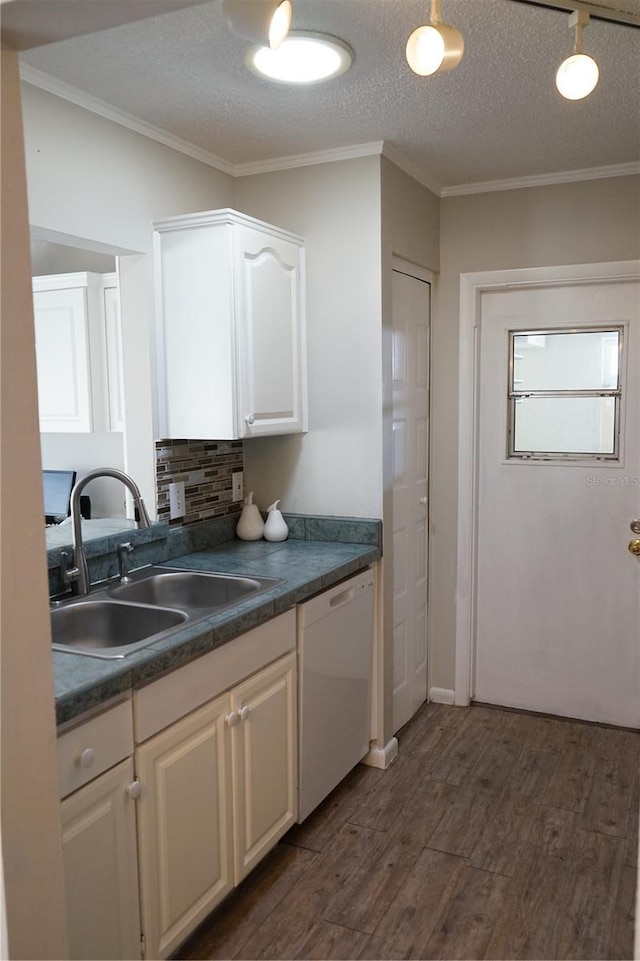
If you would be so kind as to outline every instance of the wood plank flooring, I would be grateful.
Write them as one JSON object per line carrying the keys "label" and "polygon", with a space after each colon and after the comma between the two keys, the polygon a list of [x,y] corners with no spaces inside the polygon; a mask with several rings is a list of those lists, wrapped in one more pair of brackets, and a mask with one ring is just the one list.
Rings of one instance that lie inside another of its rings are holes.
{"label": "wood plank flooring", "polygon": [[399,734],[399,758],[386,772],[359,765],[305,823],[294,828],[234,893],[198,929],[175,956],[180,959],[426,959],[632,959],[638,832],[640,733],[479,706],[426,705]]}

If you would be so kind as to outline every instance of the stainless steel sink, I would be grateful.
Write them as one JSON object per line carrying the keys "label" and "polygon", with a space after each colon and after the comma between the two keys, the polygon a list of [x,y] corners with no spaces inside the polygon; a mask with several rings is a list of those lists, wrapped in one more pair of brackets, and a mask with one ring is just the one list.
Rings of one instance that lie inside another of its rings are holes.
{"label": "stainless steel sink", "polygon": [[117,602],[113,600],[88,600],[68,604],[51,611],[53,649],[108,659],[120,658],[149,644],[186,621],[188,617],[184,612]]}
{"label": "stainless steel sink", "polygon": [[118,585],[109,590],[110,596],[123,600],[169,608],[176,608],[187,613],[192,617],[205,611],[212,613],[239,601],[249,598],[279,583],[279,579],[241,576],[231,574],[156,568],[150,568],[146,571],[138,572],[137,578],[128,584]]}
{"label": "stainless steel sink", "polygon": [[71,652],[104,659],[121,658],[161,638],[186,622],[193,623],[242,600],[248,599],[282,582],[278,578],[248,577],[224,573],[184,570],[152,566],[132,573],[129,583],[107,584],[85,599],[63,602],[51,610],[53,649],[60,651]]}

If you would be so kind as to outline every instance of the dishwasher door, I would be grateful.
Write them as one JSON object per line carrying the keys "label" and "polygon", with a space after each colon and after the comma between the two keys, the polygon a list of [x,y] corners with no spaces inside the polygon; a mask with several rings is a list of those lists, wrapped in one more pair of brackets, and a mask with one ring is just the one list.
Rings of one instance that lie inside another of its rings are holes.
{"label": "dishwasher door", "polygon": [[371,689],[373,665],[374,579],[372,570],[366,570],[300,605],[298,625],[299,687],[299,821],[304,820],[312,811],[369,751],[371,731]]}

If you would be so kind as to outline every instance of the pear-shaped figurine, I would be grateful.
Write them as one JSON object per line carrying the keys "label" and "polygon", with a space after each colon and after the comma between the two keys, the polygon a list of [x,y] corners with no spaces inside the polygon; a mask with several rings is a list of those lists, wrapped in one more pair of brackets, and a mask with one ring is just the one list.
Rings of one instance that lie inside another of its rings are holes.
{"label": "pear-shaped figurine", "polygon": [[288,536],[289,530],[282,514],[278,508],[279,500],[276,500],[273,504],[269,506],[267,513],[267,519],[264,528],[264,538],[269,541],[275,542],[285,540]]}
{"label": "pear-shaped figurine", "polygon": [[237,537],[243,540],[250,541],[258,540],[262,538],[265,525],[257,505],[253,504],[253,492],[250,492],[244,501],[244,505],[238,522],[236,528],[236,533]]}

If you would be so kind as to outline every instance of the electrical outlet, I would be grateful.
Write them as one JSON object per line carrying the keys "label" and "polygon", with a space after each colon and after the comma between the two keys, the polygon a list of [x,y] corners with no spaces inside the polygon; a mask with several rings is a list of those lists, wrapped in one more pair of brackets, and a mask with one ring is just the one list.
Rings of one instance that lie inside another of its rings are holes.
{"label": "electrical outlet", "polygon": [[185,516],[186,511],[185,484],[181,481],[168,484],[169,485],[170,518],[175,519]]}
{"label": "electrical outlet", "polygon": [[243,472],[240,471],[232,473],[232,501],[235,502],[242,501],[244,495]]}

